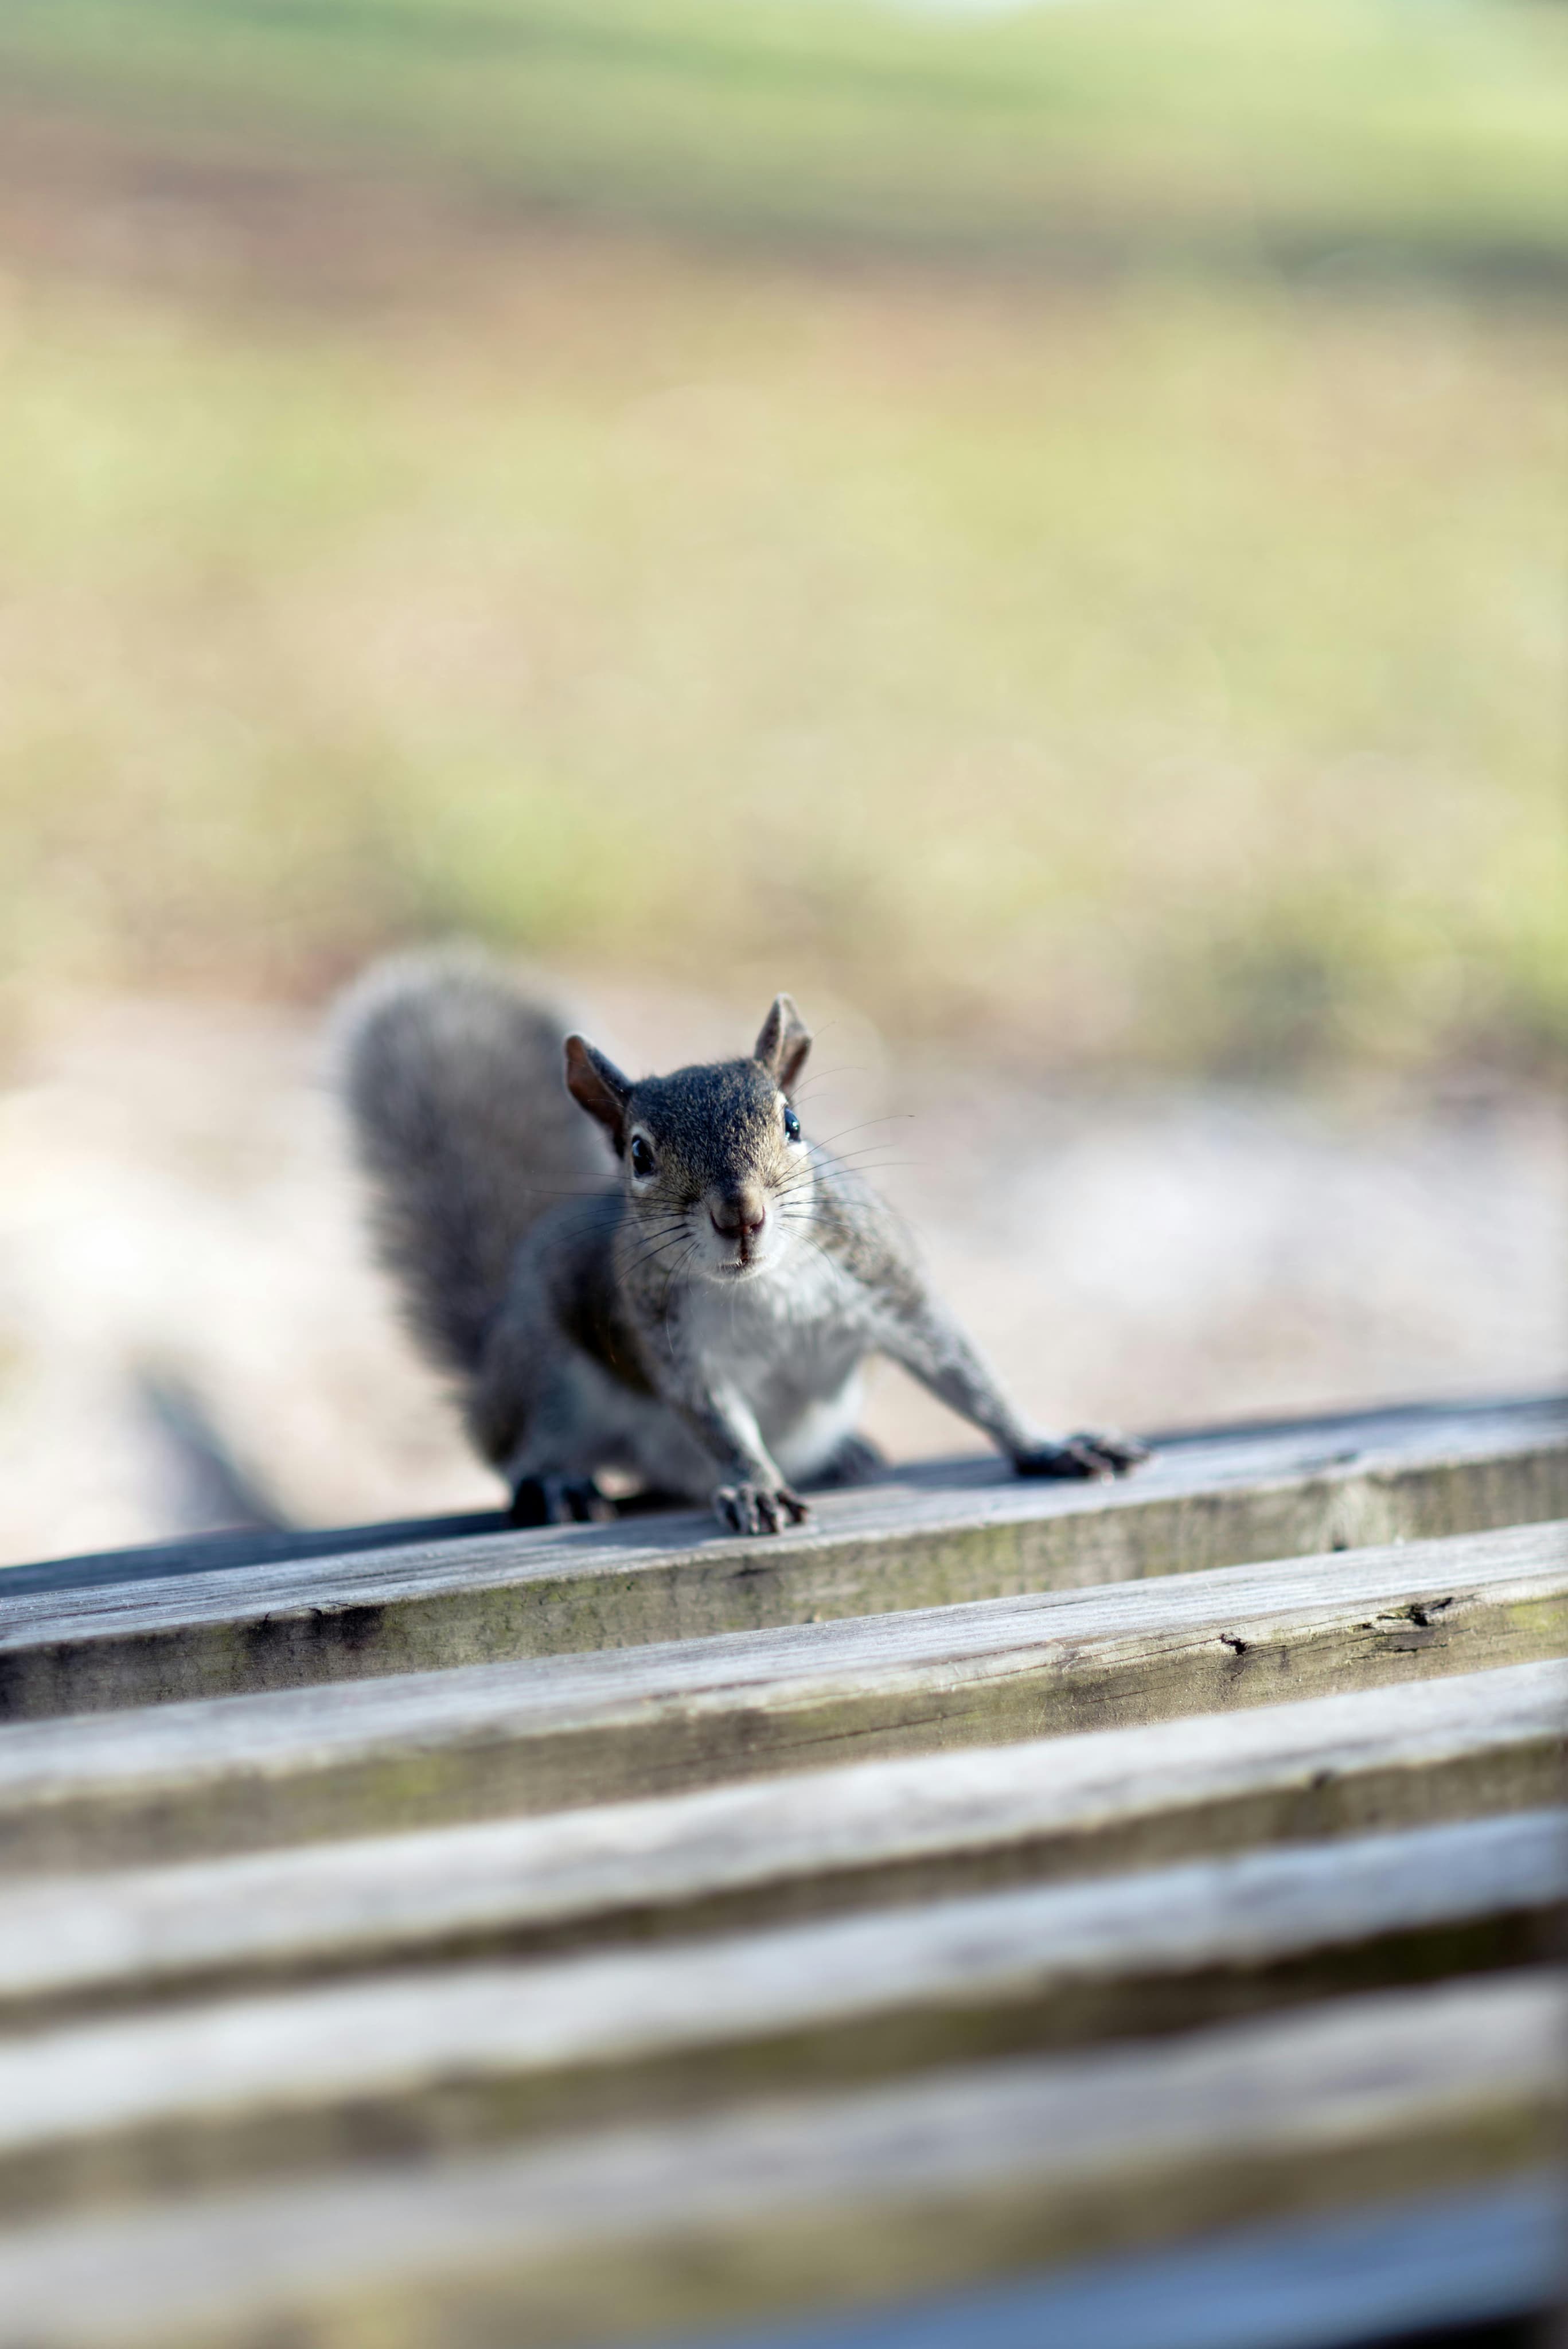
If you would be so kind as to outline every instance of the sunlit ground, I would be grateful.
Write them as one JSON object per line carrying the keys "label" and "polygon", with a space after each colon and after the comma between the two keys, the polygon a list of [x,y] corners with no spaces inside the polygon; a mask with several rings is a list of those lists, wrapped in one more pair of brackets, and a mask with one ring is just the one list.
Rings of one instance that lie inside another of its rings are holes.
{"label": "sunlit ground", "polygon": [[[1556,1100],[1522,1094],[1313,1099],[1271,1088],[1184,1081],[1105,1091],[1038,1086],[931,1051],[888,1054],[863,1020],[826,1023],[801,1103],[812,1133],[840,1136],[915,1228],[942,1287],[1041,1422],[1160,1428],[1391,1400],[1541,1392],[1568,1382],[1561,1275],[1568,1251],[1568,1124]],[[363,1256],[358,1209],[310,1020],[254,1007],[124,1001],[49,1017],[0,1096],[0,1560],[101,1547],[251,1516],[326,1525],[496,1505],[500,1486],[467,1455],[437,1383],[420,1370]],[[737,1050],[753,1032],[761,1004],[706,1001],[626,981],[583,991],[589,1030],[638,1069]],[[977,1436],[889,1368],[872,1385],[867,1423],[898,1456],[977,1448]]]}

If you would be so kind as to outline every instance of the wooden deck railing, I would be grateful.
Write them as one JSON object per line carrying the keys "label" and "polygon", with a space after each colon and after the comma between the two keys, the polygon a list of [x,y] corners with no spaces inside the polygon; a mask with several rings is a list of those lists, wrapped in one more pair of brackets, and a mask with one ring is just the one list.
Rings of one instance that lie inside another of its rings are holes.
{"label": "wooden deck railing", "polygon": [[[1149,2309],[1239,2226],[1441,2224],[1495,2282],[1519,2212],[1549,2209],[1565,2116],[1561,1927],[1568,1879],[1568,1407],[1536,1403],[1392,1413],[1176,1440],[1127,1485],[1042,1488],[970,1461],[822,1500],[814,1526],[774,1541],[733,1540],[685,1516],[536,1534],[458,1524],[213,1540],[0,1573],[0,2349],[500,2349],[737,2338],[932,2295],[952,2349],[971,2349],[981,2307],[1023,2278],[1108,2341],[1106,2292],[1156,2260]],[[1540,2253],[1514,2253],[1519,2307],[1549,2291]],[[1115,2251],[1129,2262],[1084,2303],[1083,2262]],[[1386,2281],[1366,2299],[1366,2336],[1398,2330]]]}

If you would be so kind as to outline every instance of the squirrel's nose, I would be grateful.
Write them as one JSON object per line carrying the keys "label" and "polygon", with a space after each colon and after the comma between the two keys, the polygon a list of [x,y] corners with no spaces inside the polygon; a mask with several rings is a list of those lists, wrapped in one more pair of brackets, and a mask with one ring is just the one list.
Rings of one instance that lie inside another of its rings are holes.
{"label": "squirrel's nose", "polygon": [[716,1230],[726,1238],[735,1239],[751,1237],[762,1228],[765,1220],[765,1206],[760,1192],[750,1186],[742,1190],[726,1195],[710,1207],[711,1219]]}

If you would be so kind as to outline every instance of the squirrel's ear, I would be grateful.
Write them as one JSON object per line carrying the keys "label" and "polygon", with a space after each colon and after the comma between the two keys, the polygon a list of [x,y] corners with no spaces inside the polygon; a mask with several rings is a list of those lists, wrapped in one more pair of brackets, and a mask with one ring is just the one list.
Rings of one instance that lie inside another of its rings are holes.
{"label": "squirrel's ear", "polygon": [[789,995],[782,993],[775,998],[757,1040],[753,1057],[767,1069],[782,1090],[789,1092],[809,1052],[812,1038]]}
{"label": "squirrel's ear", "polygon": [[582,1108],[606,1127],[618,1150],[621,1141],[625,1109],[632,1090],[631,1083],[609,1060],[579,1034],[572,1033],[565,1040],[565,1073],[566,1087]]}

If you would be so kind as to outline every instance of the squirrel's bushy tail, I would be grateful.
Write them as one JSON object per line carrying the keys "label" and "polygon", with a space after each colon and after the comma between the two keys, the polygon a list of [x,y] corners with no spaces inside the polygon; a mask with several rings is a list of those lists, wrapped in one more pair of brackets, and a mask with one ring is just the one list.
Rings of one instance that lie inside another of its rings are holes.
{"label": "squirrel's bushy tail", "polygon": [[504,1295],[516,1247],[535,1219],[562,1196],[608,1184],[604,1146],[564,1088],[564,1021],[475,954],[402,957],[375,968],[348,993],[338,1014],[338,1071],[360,1160],[377,1189],[375,1228],[380,1258],[400,1284],[407,1319],[427,1350],[443,1365],[465,1372],[477,1366],[490,1319]]}

